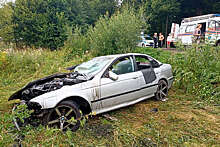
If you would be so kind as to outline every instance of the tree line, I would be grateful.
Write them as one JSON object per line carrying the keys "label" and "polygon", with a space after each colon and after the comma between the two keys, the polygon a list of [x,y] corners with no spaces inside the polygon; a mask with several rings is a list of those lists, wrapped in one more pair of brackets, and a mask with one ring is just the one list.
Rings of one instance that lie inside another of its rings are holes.
{"label": "tree line", "polygon": [[16,0],[15,3],[9,3],[0,8],[0,35],[4,40],[6,42],[13,42],[17,44],[17,46],[32,46],[36,47],[49,48],[53,50],[63,46],[65,41],[67,38],[67,32],[68,28],[73,28],[79,26],[85,31],[87,30],[88,26],[93,25],[93,27],[98,18],[108,12],[109,16],[113,14],[117,6],[116,1],[102,0]]}
{"label": "tree line", "polygon": [[15,3],[9,3],[0,7],[0,36],[5,43],[14,43],[18,46],[23,46],[48,48],[52,50],[62,47],[67,39],[69,30],[74,32],[74,28],[80,27],[83,33],[87,32],[89,27],[94,27],[101,16],[106,15],[106,13],[109,18],[124,5],[128,5],[138,11],[142,9],[144,13],[143,14],[142,19],[146,24],[143,29],[149,34],[156,32],[161,32],[165,33],[170,26],[172,22],[180,23],[182,18],[213,13],[220,13],[220,4],[219,0],[199,0],[201,1],[193,0],[123,0],[122,6],[119,6],[118,0],[16,0]]}

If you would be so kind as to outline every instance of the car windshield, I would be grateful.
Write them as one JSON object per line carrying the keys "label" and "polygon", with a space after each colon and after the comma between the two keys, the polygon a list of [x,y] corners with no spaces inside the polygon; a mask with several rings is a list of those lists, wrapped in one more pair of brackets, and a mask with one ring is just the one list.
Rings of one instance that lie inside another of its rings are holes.
{"label": "car windshield", "polygon": [[146,40],[154,40],[150,37],[145,37]]}
{"label": "car windshield", "polygon": [[113,58],[114,57],[100,57],[96,58],[93,58],[93,59],[83,63],[76,67],[74,71],[77,72],[88,75],[94,75],[101,71]]}

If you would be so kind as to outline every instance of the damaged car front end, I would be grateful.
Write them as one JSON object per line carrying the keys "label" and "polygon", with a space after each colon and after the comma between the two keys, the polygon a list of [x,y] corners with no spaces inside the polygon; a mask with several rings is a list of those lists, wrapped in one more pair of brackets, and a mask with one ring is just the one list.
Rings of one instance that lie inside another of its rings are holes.
{"label": "damaged car front end", "polygon": [[[23,124],[18,118],[14,118],[14,123],[17,129],[21,131],[21,127],[26,125],[27,124],[36,125],[34,126],[41,124],[45,124],[45,122],[44,118],[50,111],[50,109],[43,109],[43,104],[38,102],[34,101],[34,99],[39,97],[44,94],[60,89],[64,86],[70,86],[88,81],[89,80],[86,76],[86,75],[78,73],[79,72],[72,72],[70,73],[55,74],[35,81],[31,82],[21,89],[10,96],[8,100],[11,101],[11,100],[20,99],[20,103],[15,104],[15,105],[12,110],[12,112],[16,112],[15,111],[19,105],[27,105],[27,109],[31,111],[33,111],[32,112],[30,116],[31,117],[25,118]],[[37,121],[32,121],[35,120]],[[35,123],[38,122],[37,124]]]}
{"label": "damaged car front end", "polygon": [[[73,131],[78,129],[81,123],[79,122],[83,115],[86,115],[92,112],[91,105],[91,100],[98,99],[97,95],[98,93],[97,89],[98,89],[100,77],[96,75],[101,75],[103,70],[105,66],[109,64],[113,59],[112,57],[98,57],[90,60],[79,65],[68,68],[66,69],[71,71],[68,73],[59,73],[31,82],[21,89],[13,94],[9,99],[10,100],[20,99],[21,103],[15,105],[12,111],[15,111],[19,105],[23,104],[27,105],[27,109],[32,111],[30,117],[26,118],[24,124],[17,118],[14,119],[14,123],[20,131],[20,127],[24,126],[27,124],[32,124],[37,125],[41,124],[59,128],[62,130],[66,130],[69,129]],[[38,122],[37,124],[34,122]]]}

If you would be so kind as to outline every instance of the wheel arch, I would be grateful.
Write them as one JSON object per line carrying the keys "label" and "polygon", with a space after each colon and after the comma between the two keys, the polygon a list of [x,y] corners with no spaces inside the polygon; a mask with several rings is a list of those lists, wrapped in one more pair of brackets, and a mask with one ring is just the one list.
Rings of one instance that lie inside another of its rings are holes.
{"label": "wheel arch", "polygon": [[72,101],[76,103],[79,107],[80,111],[81,110],[83,114],[84,115],[88,114],[92,112],[90,103],[85,99],[79,96],[72,96],[68,97],[64,99],[63,99],[58,103],[57,103],[55,107],[61,103],[61,102],[66,101]]}
{"label": "wheel arch", "polygon": [[164,80],[168,85],[168,80],[165,78],[161,78],[161,80],[160,78],[158,82],[162,80]]}

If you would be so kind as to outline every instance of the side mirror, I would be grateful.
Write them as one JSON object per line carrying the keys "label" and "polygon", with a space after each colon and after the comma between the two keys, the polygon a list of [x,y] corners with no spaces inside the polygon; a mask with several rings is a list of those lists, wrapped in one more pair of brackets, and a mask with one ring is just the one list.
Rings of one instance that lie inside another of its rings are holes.
{"label": "side mirror", "polygon": [[118,80],[118,75],[116,74],[111,71],[109,71],[109,78],[114,81]]}

